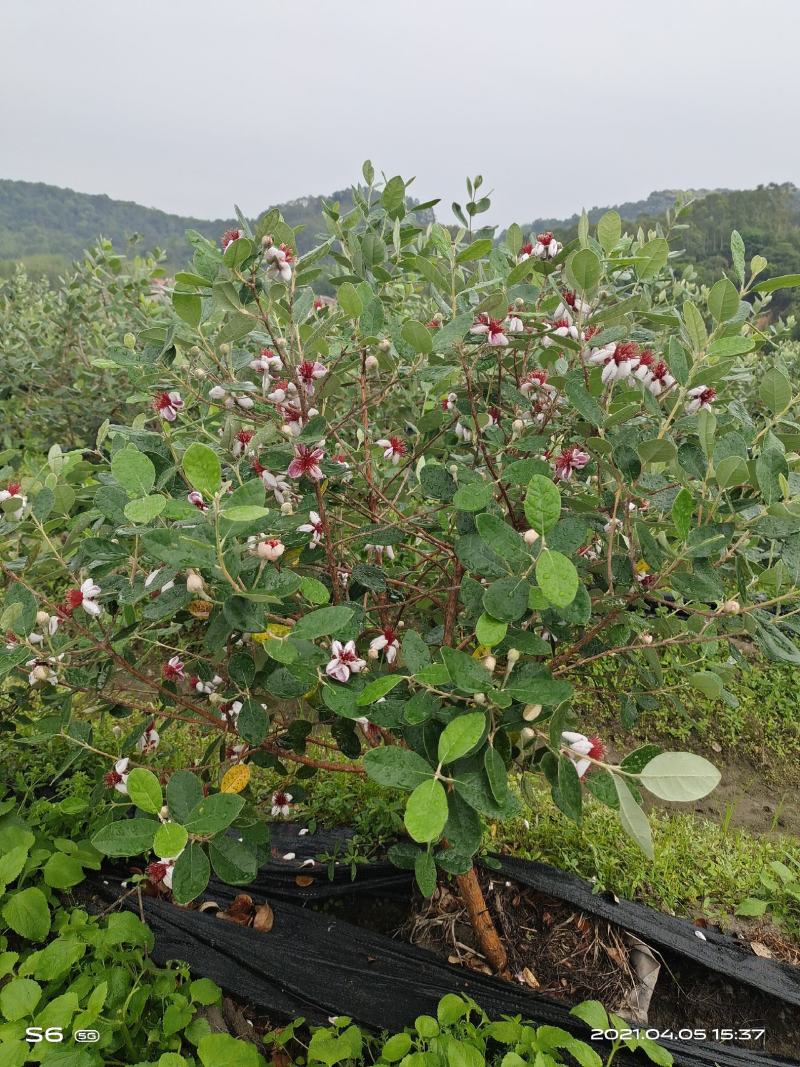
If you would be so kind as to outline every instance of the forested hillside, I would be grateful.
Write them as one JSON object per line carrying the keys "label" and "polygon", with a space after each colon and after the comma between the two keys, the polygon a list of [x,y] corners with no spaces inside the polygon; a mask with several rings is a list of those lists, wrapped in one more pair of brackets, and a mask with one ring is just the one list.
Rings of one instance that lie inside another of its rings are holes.
{"label": "forested hillside", "polygon": [[[32,272],[55,276],[75,259],[100,235],[111,240],[122,251],[130,238],[136,236],[139,251],[149,251],[157,247],[165,251],[169,265],[178,266],[192,255],[185,237],[186,229],[193,229],[211,238],[217,238],[226,229],[235,224],[233,218],[211,220],[175,215],[127,201],[115,200],[105,195],[90,195],[42,183],[0,180],[0,277],[10,275],[14,262],[22,260]],[[308,196],[277,205],[265,203],[265,207],[278,206],[289,225],[306,227],[297,240],[302,251],[314,245],[314,236],[324,229],[321,214],[323,200],[339,201],[344,211],[352,208],[352,194],[349,189],[324,196]]]}

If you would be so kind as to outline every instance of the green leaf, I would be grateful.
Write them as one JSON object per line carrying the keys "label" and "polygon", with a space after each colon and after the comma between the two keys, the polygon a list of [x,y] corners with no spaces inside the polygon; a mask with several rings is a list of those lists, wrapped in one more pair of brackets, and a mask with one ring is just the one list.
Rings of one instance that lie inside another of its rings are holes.
{"label": "green leaf", "polygon": [[443,646],[441,650],[441,656],[451,680],[455,687],[466,693],[486,693],[492,687],[492,678],[489,672],[481,663],[462,651]]}
{"label": "green leaf", "polygon": [[431,778],[417,786],[408,798],[404,819],[404,823],[409,834],[414,841],[424,843],[436,841],[441,835],[447,821],[448,815],[447,795],[440,781]]}
{"label": "green leaf", "polygon": [[404,676],[400,675],[384,675],[369,682],[358,696],[355,703],[359,706],[365,706],[373,704],[384,697],[399,684],[405,680]]}
{"label": "green leaf", "polygon": [[[416,854],[414,868],[416,881],[422,895],[427,898],[432,897],[437,885],[436,865],[431,853],[427,851],[421,851]],[[385,1046],[381,1058],[386,1058]],[[408,1035],[396,1035],[402,1037],[408,1037]],[[410,1047],[410,1037],[408,1041]]]}
{"label": "green leaf", "polygon": [[338,304],[349,318],[354,319],[358,319],[361,315],[363,311],[363,302],[358,292],[355,287],[351,282],[346,281],[338,286],[336,294]]}
{"label": "green leaf", "polygon": [[568,682],[553,678],[549,670],[544,665],[527,663],[514,670],[505,688],[515,699],[523,703],[540,704],[547,706],[557,705],[571,698],[574,690]]}
{"label": "green leaf", "polygon": [[203,1067],[259,1067],[262,1061],[255,1044],[234,1038],[229,1033],[210,1033],[202,1037],[199,1041],[197,1047],[198,1054]]}
{"label": "green leaf", "polygon": [[209,851],[210,860],[215,873],[222,881],[232,885],[246,885],[255,878],[258,862],[256,853],[251,847],[231,836],[221,834],[210,842]]}
{"label": "green leaf", "polygon": [[538,557],[535,570],[536,579],[540,588],[550,603],[561,608],[567,607],[575,598],[579,585],[579,576],[573,563],[565,556],[558,552],[550,550],[543,550]]}
{"label": "green leaf", "polygon": [[786,375],[776,368],[771,368],[764,374],[759,387],[759,396],[767,408],[774,414],[782,412],[790,406],[793,394],[791,383]]}
{"label": "green leaf", "polygon": [[127,785],[129,798],[139,809],[150,814],[158,814],[163,804],[162,792],[160,784],[155,774],[145,768],[136,768],[128,774]]}
{"label": "green leaf", "polygon": [[5,985],[0,992],[0,1011],[5,1019],[10,1022],[14,1022],[24,1018],[33,1016],[42,993],[41,986],[35,981],[25,978],[15,978]]}
{"label": "green leaf", "polygon": [[111,462],[111,472],[116,481],[132,496],[140,497],[149,494],[155,482],[155,468],[151,460],[132,444],[128,444],[122,449],[115,453]]}
{"label": "green leaf", "polygon": [[45,884],[52,888],[64,890],[78,884],[83,881],[85,876],[82,864],[76,858],[57,851],[48,859],[42,871]]}
{"label": "green leaf", "polygon": [[183,292],[175,290],[172,295],[172,305],[177,315],[191,327],[196,328],[200,323],[202,316],[202,299],[198,294]]}
{"label": "green leaf", "polygon": [[723,689],[723,682],[719,675],[712,671],[697,671],[691,673],[688,677],[689,684],[696,689],[711,699],[717,699],[721,696]]}
{"label": "green leaf", "polygon": [[530,585],[525,579],[515,578],[503,578],[494,582],[485,590],[483,598],[483,606],[486,613],[494,618],[506,623],[515,621],[523,617],[527,613]]}
{"label": "green leaf", "polygon": [[15,881],[23,869],[29,854],[29,846],[22,844],[9,848],[0,858],[0,886],[6,886]]}
{"label": "green leaf", "polygon": [[434,770],[422,757],[413,751],[395,746],[382,746],[367,751],[363,758],[364,769],[369,777],[380,785],[391,788],[396,788],[411,791],[424,781],[432,778]]}
{"label": "green leaf", "polygon": [[591,248],[586,247],[581,249],[573,254],[568,261],[568,269],[578,290],[585,294],[593,290],[596,286],[602,274],[602,265],[598,256]]}
{"label": "green leaf", "polygon": [[493,244],[492,240],[487,238],[482,238],[476,240],[457,255],[456,260],[459,264],[483,258],[489,254],[492,250]]}
{"label": "green leaf", "polygon": [[202,799],[191,811],[185,821],[185,827],[190,834],[209,836],[217,833],[226,828],[234,821],[241,811],[245,802],[244,798],[235,794],[213,794]]}
{"label": "green leaf", "polygon": [[291,635],[292,639],[303,639],[310,640],[335,633],[345,628],[352,620],[354,613],[352,609],[344,606],[329,606],[311,612],[300,619],[292,630]]}
{"label": "green leaf", "polygon": [[765,293],[770,293],[780,289],[796,287],[800,286],[800,274],[791,274],[768,279],[759,283],[754,286],[754,291]]}
{"label": "green leaf", "polygon": [[634,799],[626,783],[615,774],[614,781],[619,801],[619,816],[622,827],[636,842],[649,859],[654,859],[654,853],[650,826],[646,816]]}
{"label": "green leaf", "polygon": [[518,568],[528,568],[532,561],[531,555],[519,533],[497,515],[489,514],[479,514],[475,520],[476,527],[481,538],[488,545],[491,550]]}
{"label": "green leaf", "polygon": [[301,576],[301,592],[305,599],[314,604],[320,605],[324,605],[328,603],[330,599],[330,592],[326,586],[321,582],[314,578],[309,576]]}
{"label": "green leaf", "polygon": [[182,462],[184,473],[191,486],[208,497],[212,497],[220,489],[222,480],[220,460],[215,452],[207,446],[196,442],[190,445],[184,454]]}
{"label": "green leaf", "polygon": [[244,505],[240,506],[236,506],[225,509],[221,512],[221,517],[231,522],[251,522],[265,517],[270,513],[270,509],[262,506],[252,505]]}
{"label": "green leaf", "polygon": [[694,801],[703,798],[715,789],[721,778],[720,772],[707,760],[697,754],[682,752],[663,752],[650,761],[640,773],[639,780],[643,787],[661,799],[669,801]]}
{"label": "green leaf", "polygon": [[239,268],[253,253],[253,242],[247,237],[244,236],[230,242],[227,246],[223,254],[223,259],[225,263],[230,269],[235,270]]}
{"label": "green leaf", "polygon": [[757,482],[765,503],[769,505],[781,501],[783,494],[781,479],[788,479],[789,469],[787,461],[783,453],[776,448],[767,448],[757,457],[755,466]]}
{"label": "green leaf", "polygon": [[479,742],[486,728],[486,715],[482,712],[472,712],[458,715],[448,723],[439,738],[438,747],[438,759],[440,763],[445,764],[451,763],[464,756]]}
{"label": "green leaf", "polygon": [[174,858],[178,856],[186,846],[188,839],[188,832],[180,823],[168,822],[161,825],[155,833],[153,844],[153,851],[160,859]]}
{"label": "green leaf", "polygon": [[525,515],[532,528],[541,535],[547,533],[558,521],[561,511],[561,495],[559,490],[551,480],[541,475],[534,475],[529,482],[524,503]]}
{"label": "green leaf", "polygon": [[421,323],[415,320],[407,320],[403,325],[401,329],[401,336],[411,347],[415,352],[427,354],[432,351],[433,343],[430,330]]}
{"label": "green leaf", "polygon": [[736,914],[741,916],[750,917],[760,917],[764,915],[768,906],[768,901],[750,897],[743,900],[736,909]]}
{"label": "green leaf", "polygon": [[669,252],[669,245],[666,239],[657,237],[645,243],[636,253],[635,267],[639,280],[649,280],[656,277],[667,263]]}
{"label": "green leaf", "polygon": [[697,307],[690,301],[685,301],[683,305],[683,315],[685,328],[688,339],[695,354],[699,353],[705,348],[707,341],[707,332],[702,316]]}
{"label": "green leaf", "polygon": [[685,541],[688,536],[694,510],[694,500],[689,490],[684,487],[678,493],[673,503],[671,514],[673,522],[680,538]]}
{"label": "green leaf", "polygon": [[402,219],[405,214],[405,182],[401,176],[393,176],[386,184],[381,195],[381,202],[384,209],[391,219]]}
{"label": "green leaf", "polygon": [[506,799],[508,787],[508,776],[505,764],[502,758],[495,748],[487,745],[484,755],[484,768],[493,795],[497,802],[502,805]]}
{"label": "green leaf", "polygon": [[193,772],[186,770],[178,770],[171,775],[166,785],[166,797],[169,813],[172,819],[182,824],[193,809],[201,800],[203,796],[203,787],[201,781]]}
{"label": "green leaf", "polygon": [[453,498],[453,504],[458,510],[468,512],[476,512],[481,511],[489,505],[493,498],[493,488],[490,484],[482,483],[473,483],[459,488]]}
{"label": "green leaf", "polygon": [[594,427],[601,427],[605,420],[605,413],[595,399],[586,388],[582,380],[582,376],[579,371],[577,376],[569,375],[565,383],[565,390],[567,397],[580,415]]}
{"label": "green leaf", "polygon": [[173,871],[172,882],[172,891],[176,902],[180,904],[188,904],[198,896],[206,889],[210,876],[210,866],[208,858],[202,846],[198,843],[192,842],[186,848],[176,861]]}
{"label": "green leaf", "polygon": [[151,848],[159,823],[153,820],[136,817],[132,819],[125,819],[111,823],[97,831],[92,837],[92,845],[103,854],[114,857],[125,857],[145,853]]}
{"label": "green leaf", "polygon": [[670,440],[663,439],[654,439],[642,442],[637,447],[638,454],[643,463],[652,462],[658,462],[669,463],[676,457],[677,453],[676,447]]}
{"label": "green leaf", "polygon": [[708,308],[713,318],[718,322],[724,322],[734,317],[739,309],[739,296],[735,287],[728,278],[723,277],[712,286],[708,298]]}
{"label": "green leaf", "polygon": [[622,233],[622,221],[620,215],[615,211],[611,210],[604,213],[598,221],[597,226],[597,238],[604,251],[608,252],[612,251],[619,241]]}
{"label": "green leaf", "polygon": [[505,638],[508,628],[508,624],[493,618],[484,612],[477,621],[475,630],[476,636],[480,644],[488,648],[498,645]]}
{"label": "green leaf", "polygon": [[430,665],[431,660],[430,651],[427,645],[415,630],[407,630],[404,634],[401,646],[402,659],[409,671],[415,675],[421,670]]}
{"label": "green leaf", "polygon": [[21,937],[33,942],[44,941],[50,930],[51,920],[50,911],[44,893],[37,887],[31,887],[15,892],[9,896],[2,908],[2,915],[6,925]]}
{"label": "green leaf", "polygon": [[740,284],[744,286],[745,278],[745,244],[740,234],[737,230],[733,230],[731,234],[730,244],[733,267]]}
{"label": "green leaf", "polygon": [[147,524],[157,517],[166,508],[167,500],[163,495],[155,494],[129,501],[124,508],[125,517],[134,524]]}
{"label": "green leaf", "polygon": [[249,697],[242,702],[242,707],[237,720],[237,732],[244,740],[251,744],[258,744],[264,740],[267,734],[269,725],[269,717],[266,709],[262,707],[261,703]]}
{"label": "green leaf", "polygon": [[582,791],[579,776],[574,762],[567,755],[563,754],[559,756],[557,784],[553,789],[553,798],[556,804],[565,815],[580,826],[582,814]]}

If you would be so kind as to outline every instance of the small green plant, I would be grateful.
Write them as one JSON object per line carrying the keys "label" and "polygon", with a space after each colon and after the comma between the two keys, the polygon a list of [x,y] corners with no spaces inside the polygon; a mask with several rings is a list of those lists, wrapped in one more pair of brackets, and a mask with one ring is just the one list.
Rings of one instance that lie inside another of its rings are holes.
{"label": "small green plant", "polygon": [[524,1022],[519,1016],[493,1021],[469,998],[448,993],[438,1004],[436,1017],[424,1015],[418,1017],[413,1026],[399,1033],[376,1038],[367,1034],[347,1017],[333,1018],[330,1026],[312,1029],[309,1040],[303,1034],[303,1019],[272,1036],[278,1045],[293,1047],[298,1043],[305,1048],[305,1057],[309,1067],[369,1063],[382,1065],[399,1063],[401,1067],[451,1067],[456,1064],[472,1067],[493,1063],[505,1067],[555,1067],[562,1064],[580,1063],[584,1067],[610,1067],[619,1049],[641,1050],[651,1062],[666,1067],[673,1063],[672,1055],[647,1036],[639,1036],[618,1016],[608,1014],[599,1002],[592,1001],[576,1006],[571,1013],[590,1026],[594,1043],[607,1038],[611,1048],[603,1058],[591,1044],[558,1027]]}
{"label": "small green plant", "polygon": [[789,864],[777,860],[770,862],[769,867],[760,873],[761,890],[758,894],[744,899],[737,909],[737,915],[748,917],[761,917],[768,911],[777,920],[783,923],[796,934],[800,929],[800,862],[787,857]]}

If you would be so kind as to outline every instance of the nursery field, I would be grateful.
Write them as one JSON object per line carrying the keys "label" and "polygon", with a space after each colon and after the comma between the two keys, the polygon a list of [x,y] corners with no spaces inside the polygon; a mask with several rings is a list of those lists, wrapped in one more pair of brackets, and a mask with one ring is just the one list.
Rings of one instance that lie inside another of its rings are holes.
{"label": "nursery field", "polygon": [[238,1067],[380,1063],[416,1067],[800,1064],[800,436],[799,347],[787,318],[800,276],[782,274],[734,228],[700,272],[685,260],[678,209],[629,227],[615,211],[580,218],[564,238],[510,224],[499,236],[479,222],[490,206],[480,178],[469,180],[456,227],[436,222],[437,201],[418,203],[403,177],[381,178],[368,161],[346,204],[313,202],[319,232],[290,224],[277,208],[210,237],[189,231],[192,259],[175,272],[160,255],[127,255],[100,239],[55,282],[15,269],[0,290],[0,1066]]}

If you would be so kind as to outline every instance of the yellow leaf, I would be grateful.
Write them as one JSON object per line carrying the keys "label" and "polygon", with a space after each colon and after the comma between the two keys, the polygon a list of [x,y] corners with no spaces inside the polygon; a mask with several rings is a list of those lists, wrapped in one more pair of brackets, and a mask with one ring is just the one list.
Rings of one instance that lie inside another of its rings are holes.
{"label": "yellow leaf", "polygon": [[220,788],[220,793],[230,793],[237,794],[242,792],[249,783],[251,774],[249,765],[245,764],[238,764],[233,766],[227,771],[223,777]]}

